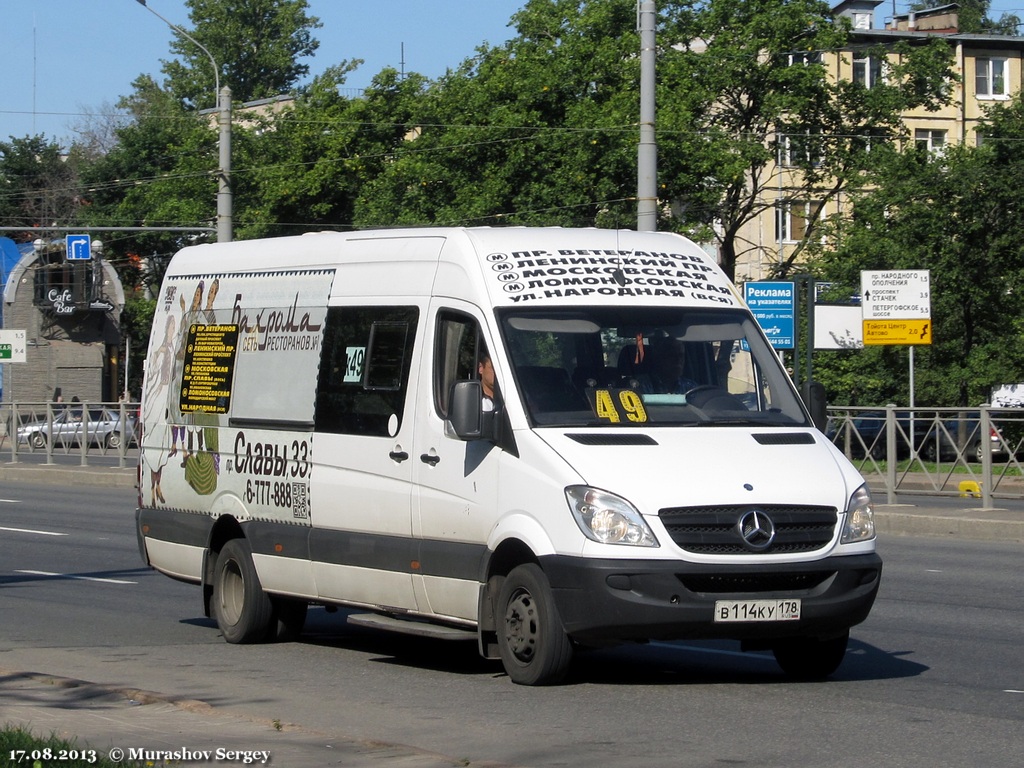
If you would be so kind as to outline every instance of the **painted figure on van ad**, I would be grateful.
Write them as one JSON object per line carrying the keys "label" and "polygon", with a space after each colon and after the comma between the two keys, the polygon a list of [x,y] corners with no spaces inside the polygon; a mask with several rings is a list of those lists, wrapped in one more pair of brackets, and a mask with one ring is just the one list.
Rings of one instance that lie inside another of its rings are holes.
{"label": "painted figure on van ad", "polygon": [[[172,383],[180,382],[186,353],[184,341],[191,322],[215,323],[214,305],[219,289],[219,279],[214,279],[207,294],[204,280],[199,280],[194,289],[190,306],[186,307],[185,292],[172,285],[165,286],[163,301],[168,312],[162,340],[150,356],[149,364],[156,374],[147,377],[147,386],[143,400],[143,422],[152,433],[142,457],[143,466],[149,475],[151,503],[166,502],[162,486],[164,471],[173,457],[178,467],[184,471],[184,478],[198,494],[210,494],[216,489],[216,477],[219,473],[218,418],[210,414],[183,414],[180,421],[174,418],[172,398]],[[174,313],[175,299],[180,313]]]}

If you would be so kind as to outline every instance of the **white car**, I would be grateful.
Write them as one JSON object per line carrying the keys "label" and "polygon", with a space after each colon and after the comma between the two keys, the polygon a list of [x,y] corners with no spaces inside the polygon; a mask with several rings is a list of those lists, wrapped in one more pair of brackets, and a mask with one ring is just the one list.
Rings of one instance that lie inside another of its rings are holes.
{"label": "white car", "polygon": [[51,424],[45,419],[18,427],[18,443],[28,443],[33,449],[44,449],[48,441],[60,446],[79,446],[86,436],[90,445],[101,445],[111,449],[118,449],[125,439],[129,445],[136,437],[136,419],[134,414],[128,414],[125,429],[121,426],[120,415],[117,410],[105,407],[89,407],[87,414],[87,419],[83,420],[83,406],[73,405],[55,413]]}

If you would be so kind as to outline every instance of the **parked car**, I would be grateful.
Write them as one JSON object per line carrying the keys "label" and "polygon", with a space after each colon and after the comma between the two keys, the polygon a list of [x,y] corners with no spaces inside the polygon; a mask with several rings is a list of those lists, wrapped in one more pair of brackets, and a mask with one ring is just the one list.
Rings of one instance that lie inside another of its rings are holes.
{"label": "parked car", "polygon": [[994,424],[989,423],[989,434],[983,438],[978,412],[942,420],[936,423],[926,436],[919,449],[922,458],[929,461],[942,460],[955,460],[958,455],[958,444],[963,440],[962,454],[967,461],[981,462],[986,447],[994,458],[1006,458],[1007,451],[999,429]]}
{"label": "parked car", "polygon": [[18,443],[27,443],[35,449],[44,449],[48,441],[63,447],[80,445],[86,434],[91,445],[101,445],[111,449],[120,449],[122,439],[127,439],[129,445],[137,438],[137,421],[134,413],[127,413],[126,428],[122,428],[119,410],[105,407],[90,407],[83,423],[83,408],[79,406],[70,406],[54,414],[52,424],[45,419],[20,426],[17,431]]}
{"label": "parked car", "polygon": [[[868,455],[875,459],[885,459],[887,452],[887,416],[885,411],[867,411],[856,414],[853,418],[830,422],[825,436],[852,458],[863,458]],[[931,419],[914,419],[912,424],[910,418],[903,413],[896,417],[896,449],[898,458],[905,458],[910,455],[910,445],[907,439],[912,429],[916,436],[915,445],[919,444],[931,423]]]}

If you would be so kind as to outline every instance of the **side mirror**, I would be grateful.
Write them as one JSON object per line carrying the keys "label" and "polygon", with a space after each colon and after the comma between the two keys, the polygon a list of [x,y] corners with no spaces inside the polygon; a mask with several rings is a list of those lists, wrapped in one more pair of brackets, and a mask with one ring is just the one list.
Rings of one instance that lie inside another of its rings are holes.
{"label": "side mirror", "polygon": [[448,421],[455,435],[459,438],[465,440],[475,440],[483,437],[482,389],[479,381],[471,380],[457,382],[452,385],[449,398]]}
{"label": "side mirror", "polygon": [[827,407],[825,389],[822,383],[815,381],[810,381],[803,384],[801,395],[805,405],[811,416],[814,426],[824,433],[827,427]]}

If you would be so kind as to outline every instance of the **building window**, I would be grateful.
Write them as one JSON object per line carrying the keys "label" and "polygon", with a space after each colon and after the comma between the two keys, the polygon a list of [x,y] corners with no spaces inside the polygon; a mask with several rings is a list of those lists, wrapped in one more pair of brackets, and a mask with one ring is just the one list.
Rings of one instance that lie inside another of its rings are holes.
{"label": "building window", "polygon": [[821,54],[818,52],[803,51],[801,52],[788,53],[788,66],[803,65],[822,64]]}
{"label": "building window", "polygon": [[813,216],[820,206],[820,201],[805,201],[803,202],[779,202],[776,211],[776,241],[784,243],[796,243],[802,241],[813,222]]}
{"label": "building window", "polygon": [[926,149],[930,154],[942,154],[945,145],[946,131],[935,129],[915,129],[915,141],[919,147]]}
{"label": "building window", "polygon": [[801,133],[783,134],[779,136],[779,165],[783,167],[803,167],[810,166],[817,167],[822,163],[821,140],[820,135],[806,131]]}
{"label": "building window", "polygon": [[883,81],[883,72],[884,62],[882,58],[877,56],[872,56],[863,52],[855,53],[853,60],[853,81],[869,89],[880,85]]}
{"label": "building window", "polygon": [[1004,98],[1008,95],[1006,82],[1007,60],[1003,58],[996,58],[980,57],[975,60],[975,89],[977,98]]}

